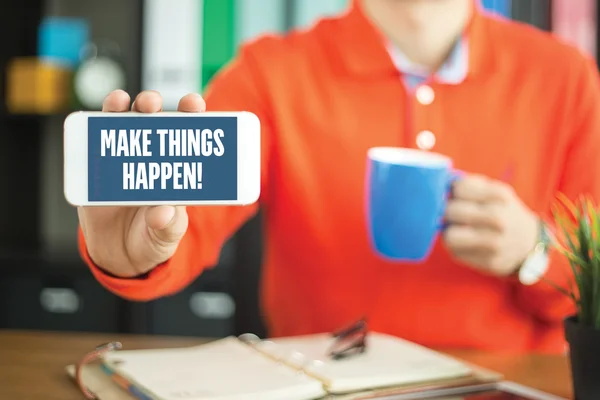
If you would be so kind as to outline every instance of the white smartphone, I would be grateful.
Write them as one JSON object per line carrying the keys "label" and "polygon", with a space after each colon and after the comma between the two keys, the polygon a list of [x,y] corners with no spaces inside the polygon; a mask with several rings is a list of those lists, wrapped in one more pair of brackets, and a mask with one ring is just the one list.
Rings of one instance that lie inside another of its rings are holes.
{"label": "white smartphone", "polygon": [[247,205],[257,201],[260,194],[260,122],[256,115],[249,112],[214,112],[198,113],[166,112],[149,114],[135,113],[76,112],[69,115],[64,122],[64,192],[66,200],[74,206],[131,206],[164,205]]}

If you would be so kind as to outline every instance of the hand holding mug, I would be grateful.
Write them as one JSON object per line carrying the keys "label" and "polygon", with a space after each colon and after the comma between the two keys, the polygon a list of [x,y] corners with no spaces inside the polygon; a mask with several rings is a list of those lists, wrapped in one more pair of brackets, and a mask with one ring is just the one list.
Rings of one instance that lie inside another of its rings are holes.
{"label": "hand holding mug", "polygon": [[431,252],[438,235],[442,234],[447,247],[456,258],[467,265],[500,276],[507,276],[515,272],[535,247],[538,235],[538,219],[518,197],[508,184],[478,175],[459,173],[454,169],[452,160],[444,155],[412,149],[385,147],[375,147],[368,151],[366,183],[367,228],[374,250],[382,257],[390,261],[422,262]]}
{"label": "hand holding mug", "polygon": [[445,211],[446,228],[442,234],[447,247],[456,258],[467,265],[488,273],[500,276],[507,276],[513,274],[535,246],[538,233],[538,221],[536,216],[519,198],[509,184],[477,175],[466,175],[454,183],[452,194]]}

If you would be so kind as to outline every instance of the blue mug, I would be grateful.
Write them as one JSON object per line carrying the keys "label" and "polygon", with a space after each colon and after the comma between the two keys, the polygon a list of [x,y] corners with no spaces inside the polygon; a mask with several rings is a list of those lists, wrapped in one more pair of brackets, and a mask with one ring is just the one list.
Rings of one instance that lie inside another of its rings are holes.
{"label": "blue mug", "polygon": [[368,231],[372,245],[380,256],[391,261],[405,261],[420,262],[428,257],[443,226],[442,222],[452,184],[459,175],[453,168],[452,160],[440,154],[413,149],[389,147],[375,147],[368,150],[367,160],[366,197]]}

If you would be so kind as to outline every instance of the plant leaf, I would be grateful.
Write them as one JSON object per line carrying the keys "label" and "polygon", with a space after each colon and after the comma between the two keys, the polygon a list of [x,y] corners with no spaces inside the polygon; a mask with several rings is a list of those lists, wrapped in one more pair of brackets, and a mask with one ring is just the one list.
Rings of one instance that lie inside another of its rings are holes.
{"label": "plant leaf", "polygon": [[600,211],[594,201],[590,197],[580,196],[576,203],[563,194],[558,194],[558,198],[560,205],[552,205],[552,212],[558,233],[557,237],[552,246],[568,260],[572,276],[569,282],[569,290],[565,289],[549,282],[559,292],[567,295],[574,301],[577,308],[578,317],[582,324],[600,329]]}
{"label": "plant leaf", "polygon": [[572,218],[576,220],[577,219],[578,209],[575,203],[563,193],[559,192],[557,195],[557,197],[560,202],[570,213]]}

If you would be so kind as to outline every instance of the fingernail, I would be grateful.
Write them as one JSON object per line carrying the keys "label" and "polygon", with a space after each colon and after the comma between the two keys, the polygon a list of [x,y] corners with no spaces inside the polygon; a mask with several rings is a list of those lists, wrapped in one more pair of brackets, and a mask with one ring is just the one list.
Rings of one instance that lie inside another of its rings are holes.
{"label": "fingernail", "polygon": [[171,214],[166,225],[167,226],[175,219],[176,213],[176,207],[172,206],[169,206]]}

